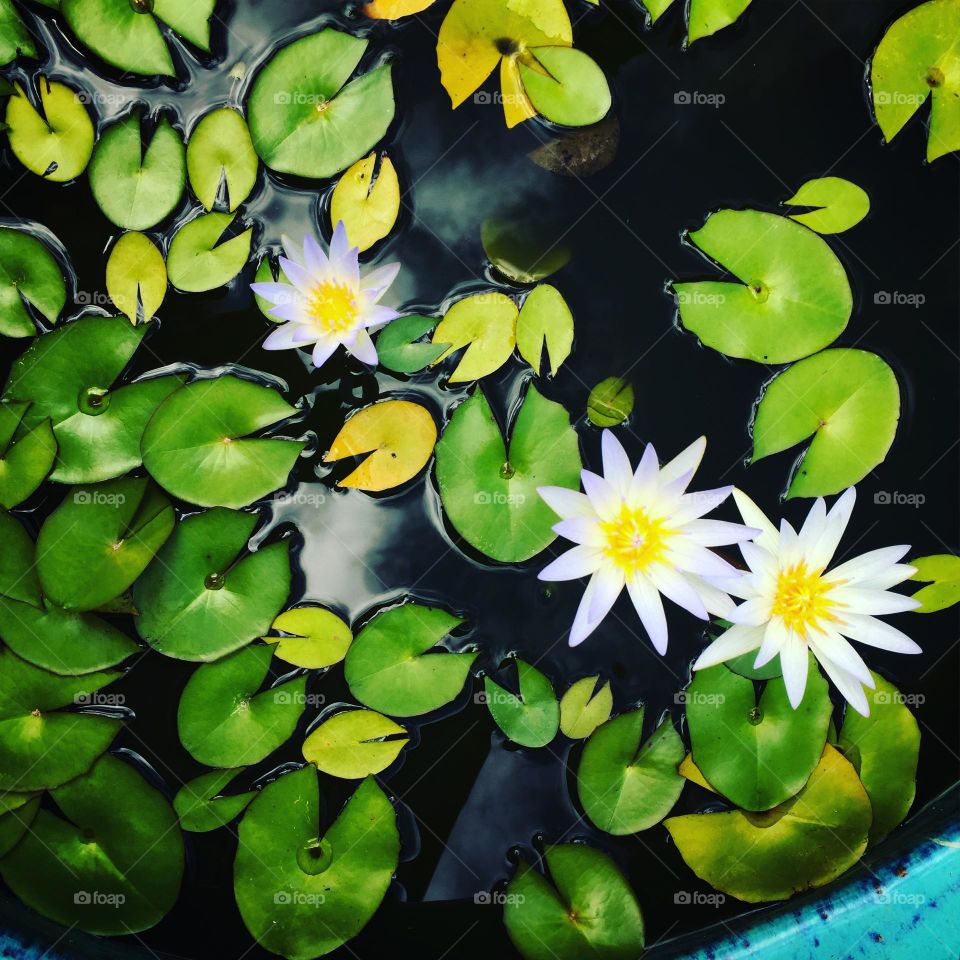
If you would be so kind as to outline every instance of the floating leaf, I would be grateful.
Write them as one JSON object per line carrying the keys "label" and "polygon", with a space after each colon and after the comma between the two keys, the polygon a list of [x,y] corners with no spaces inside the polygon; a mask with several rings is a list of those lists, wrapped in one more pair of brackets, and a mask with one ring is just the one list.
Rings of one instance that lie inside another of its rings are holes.
{"label": "floating leaf", "polygon": [[878,674],[871,671],[876,686],[872,696],[870,716],[865,717],[851,709],[846,709],[839,737],[838,747],[853,765],[870,800],[873,815],[870,830],[870,843],[875,844],[903,820],[912,806],[916,790],[916,777],[920,743],[920,730],[916,719],[905,703],[905,698],[895,686]]}
{"label": "floating leaf", "polygon": [[51,324],[55,323],[63,308],[66,297],[66,284],[62,269],[46,244],[36,237],[22,229],[0,228],[0,334],[12,337],[34,336],[37,332],[29,306]]}
{"label": "floating leaf", "polygon": [[584,960],[587,956],[612,960],[636,960],[644,949],[644,924],[640,907],[627,880],[613,861],[605,854],[583,843],[548,845],[544,853],[547,877],[522,860],[506,890],[504,921],[510,940],[526,960]]}
{"label": "floating leaf", "polygon": [[417,373],[436,361],[445,353],[449,344],[440,344],[417,342],[420,338],[433,329],[437,322],[437,318],[427,316],[411,315],[397,318],[389,323],[377,336],[376,347],[380,364],[387,369],[398,373],[407,374]]}
{"label": "floating leaf", "polygon": [[375,179],[374,169],[377,156],[375,152],[355,163],[344,173],[332,193],[330,213],[331,223],[343,222],[350,245],[358,247],[361,252],[367,250],[390,233],[398,217],[400,208],[400,188],[396,171],[389,157],[383,154]]}
{"label": "floating leaf", "polygon": [[142,446],[144,465],[159,483],[173,495],[202,506],[242,507],[282,486],[306,443],[300,441],[248,436],[298,413],[275,390],[232,376],[222,376],[216,379],[195,381],[172,393],[155,413],[143,434]]}
{"label": "floating leaf", "polygon": [[544,746],[552,741],[558,731],[560,716],[559,706],[550,680],[541,672],[523,660],[516,659],[519,688],[519,697],[511,693],[488,677],[484,678],[485,697],[488,708],[494,720],[507,737],[520,745],[535,748]]}
{"label": "floating leaf", "polygon": [[817,234],[786,217],[754,210],[721,210],[710,215],[702,228],[689,234],[689,238],[704,254],[740,281],[674,282],[681,323],[707,346],[732,357],[744,358],[767,364],[787,363],[805,357],[829,345],[844,331],[852,310],[852,293],[845,269],[827,243]]}
{"label": "floating leaf", "polygon": [[0,536],[5,547],[0,554],[0,593],[3,597],[37,606],[41,603],[41,590],[34,565],[34,545],[29,535],[19,521],[7,513],[0,512]]}
{"label": "floating leaf", "polygon": [[420,12],[428,8],[435,0],[373,0],[362,7],[363,14],[372,19],[395,20]]}
{"label": "floating leaf", "polygon": [[337,486],[372,491],[383,491],[400,485],[414,478],[431,458],[437,439],[437,427],[427,408],[413,401],[386,399],[359,410],[348,418],[323,458],[324,463],[335,462],[347,457],[356,457],[370,454],[348,476],[337,482]]}
{"label": "floating leaf", "polygon": [[679,798],[684,781],[677,769],[684,756],[684,746],[669,717],[665,718],[646,742],[640,745],[645,710],[641,707],[607,721],[594,731],[585,745],[577,773],[578,796],[588,818],[600,829],[615,835],[625,835],[646,830],[662,821]]}
{"label": "floating leaf", "polygon": [[254,146],[263,163],[275,171],[311,178],[329,178],[349,167],[384,137],[394,117],[395,105],[389,62],[350,80],[369,41],[329,28],[296,40],[278,51],[256,76],[247,104],[247,115]]}
{"label": "floating leaf", "polygon": [[767,385],[757,405],[752,427],[754,462],[794,446],[812,436],[812,442],[798,462],[786,496],[790,497],[810,497],[834,494],[860,481],[883,460],[893,441],[900,415],[900,396],[897,380],[890,366],[875,353],[838,347],[810,357],[784,370]]}
{"label": "floating leaf", "polygon": [[738,810],[670,818],[664,822],[683,858],[696,875],[718,890],[750,903],[785,899],[797,892],[829,883],[857,862],[865,849],[871,820],[870,802],[851,764],[831,746],[826,745],[819,763],[799,795],[762,815]]}
{"label": "floating leaf", "polygon": [[722,665],[695,672],[693,681],[685,694],[685,706],[690,735],[693,761],[710,783],[733,803],[750,811],[766,811],[798,794],[820,760],[832,711],[827,683],[812,663],[802,703],[795,709],[791,707],[782,676],[768,681],[758,701],[753,682],[729,670]]}
{"label": "floating leaf", "polygon": [[107,754],[88,773],[50,792],[62,816],[46,809],[40,810],[27,835],[0,864],[0,875],[17,896],[38,913],[65,926],[105,935],[135,933],[155,925],[173,906],[179,893],[184,863],[183,842],[174,811],[165,797],[128,763]]}
{"label": "floating leaf", "polygon": [[218,508],[182,519],[167,543],[134,587],[134,602],[141,614],[136,621],[139,635],[161,653],[181,660],[212,661],[244,646],[267,631],[286,600],[290,586],[288,545],[285,541],[260,547],[256,552],[242,556],[258,519],[256,515]]}
{"label": "floating leaf", "polygon": [[362,703],[372,709],[395,716],[412,716],[430,712],[453,700],[462,689],[471,665],[477,656],[476,652],[454,653],[432,649],[463,621],[441,609],[408,602],[379,613],[357,635],[346,655],[344,673],[352,694]]}
{"label": "floating leaf", "polygon": [[846,231],[864,219],[869,211],[870,204],[869,197],[863,189],[850,181],[837,177],[825,177],[811,180],[802,185],[790,199],[785,201],[785,205],[818,208],[808,212],[790,214],[790,218],[821,234],[833,234]]}
{"label": "floating leaf", "polygon": [[330,611],[314,606],[303,606],[288,610],[278,616],[272,624],[272,629],[288,635],[284,637],[264,636],[264,642],[276,644],[275,657],[299,667],[310,669],[322,669],[340,662],[344,659],[353,637],[350,627],[341,619]]}
{"label": "floating leaf", "polygon": [[151,228],[163,220],[178,206],[183,193],[186,177],[185,149],[182,137],[165,116],[159,118],[148,146],[142,126],[142,109],[134,109],[128,116],[104,129],[93,153],[88,172],[91,190],[102,212],[114,224],[127,230],[143,230]]}
{"label": "floating leaf", "polygon": [[528,66],[520,59],[519,70],[524,90],[537,112],[552,122],[565,126],[576,127],[586,126],[601,121],[609,110],[612,102],[609,86],[602,70],[593,59],[583,52],[568,46],[533,47],[528,53],[536,60]]}
{"label": "floating leaf", "polygon": [[316,770],[310,764],[267,785],[246,811],[239,828],[239,840],[234,870],[234,888],[239,911],[249,932],[265,950],[296,960],[327,954],[357,935],[375,913],[389,887],[398,862],[400,843],[395,811],[386,795],[371,777],[363,781],[344,806],[334,823],[321,836],[319,820],[320,800]]}
{"label": "floating leaf", "polygon": [[572,350],[574,326],[573,316],[561,294],[552,285],[542,284],[534,288],[524,301],[517,320],[516,333],[517,346],[521,355],[539,376],[544,346],[547,350],[551,376],[555,375]]}
{"label": "floating leaf", "polygon": [[0,0],[0,67],[8,64],[19,56],[36,58],[37,50],[34,40],[11,0]]}
{"label": "floating leaf", "polygon": [[699,39],[710,36],[732,24],[742,15],[750,4],[752,0],[690,0],[687,21],[688,43],[692,43]]}
{"label": "floating leaf", "polygon": [[597,689],[599,675],[582,678],[570,686],[560,701],[560,731],[570,739],[583,739],[590,736],[596,728],[607,721],[612,710],[613,700],[609,680]]}
{"label": "floating leaf", "polygon": [[956,43],[960,28],[960,10],[954,0],[931,0],[914,8],[894,22],[881,39],[871,61],[870,84],[875,115],[886,140],[891,142],[930,95],[932,101],[926,155],[928,163],[960,147],[960,113],[956,110],[960,87],[956,66]]}
{"label": "floating leaf", "polygon": [[[289,283],[288,279],[276,262],[276,255],[268,250],[261,258],[256,271],[254,279],[256,283],[267,282],[278,282]],[[278,323],[283,322],[269,312],[274,309],[275,304],[255,294],[254,300],[263,316],[272,323]]]}
{"label": "floating leaf", "polygon": [[481,241],[485,254],[497,271],[514,283],[531,284],[544,279],[565,266],[572,257],[572,249],[564,239],[564,231],[554,219],[533,214],[528,204],[518,211],[487,218],[481,223]]}
{"label": "floating leaf", "polygon": [[912,595],[921,605],[913,610],[914,613],[931,613],[948,608],[960,601],[960,558],[950,555],[943,554],[913,559],[909,562],[917,569],[910,579],[930,583]]}
{"label": "floating leaf", "polygon": [[33,494],[52,469],[57,454],[57,444],[49,418],[44,419],[17,437],[17,432],[30,404],[3,400],[0,404],[0,507],[7,511]]}
{"label": "floating leaf", "polygon": [[220,213],[208,213],[190,221],[178,230],[171,241],[167,259],[167,268],[170,281],[178,290],[185,292],[205,292],[225,285],[242,270],[249,257],[252,238],[252,227],[221,243],[217,244],[233,222],[235,215]]}
{"label": "floating leaf", "polygon": [[181,695],[177,716],[178,733],[183,746],[196,760],[209,766],[230,768],[244,766],[259,762],[287,741],[292,735],[305,706],[306,675],[300,676],[258,693],[268,673],[273,655],[273,647],[268,645],[250,645],[212,663],[203,664],[194,672]]}
{"label": "floating leaf", "polygon": [[530,384],[514,423],[508,450],[485,396],[479,389],[456,409],[436,448],[436,474],[444,509],[455,530],[478,551],[499,562],[516,563],[532,558],[556,539],[553,529],[557,516],[536,493],[539,486],[554,485],[578,489],[581,465],[577,437],[562,406],[544,397]]}
{"label": "floating leaf", "polygon": [[224,826],[241,814],[256,795],[256,790],[234,795],[220,796],[220,792],[242,771],[237,769],[215,770],[201,775],[182,786],[174,798],[173,805],[182,829],[197,833],[209,832]]}
{"label": "floating leaf", "polygon": [[716,794],[716,791],[703,775],[699,768],[694,764],[691,754],[687,754],[684,759],[679,765],[677,769],[680,774],[686,779],[711,792]]}
{"label": "floating leaf", "polygon": [[381,772],[393,762],[409,739],[404,728],[388,718],[371,710],[357,709],[336,713],[311,732],[303,744],[303,756],[307,761],[316,765],[319,770],[332,776],[348,779],[358,779]]}
{"label": "floating leaf", "polygon": [[[40,796],[35,794],[16,794],[7,796],[15,796],[23,799],[23,803],[14,808],[0,815],[0,857],[6,856],[22,838],[31,825],[39,809],[40,801]],[[0,21],[0,29],[2,29],[2,21]]]}
{"label": "floating leaf", "polygon": [[106,281],[107,291],[115,306],[133,323],[137,323],[141,307],[144,321],[151,320],[162,303],[167,290],[167,274],[162,254],[150,238],[141,233],[131,232],[122,235],[112,249],[106,267]]}
{"label": "floating leaf", "polygon": [[587,402],[587,417],[595,426],[607,428],[615,426],[625,421],[632,413],[635,401],[633,387],[625,378],[609,377],[599,382],[590,392]]}
{"label": "floating leaf", "polygon": [[168,376],[145,379],[114,389],[114,384],[140,344],[147,326],[134,327],[123,317],[85,316],[36,339],[13,365],[3,397],[31,403],[23,419],[23,429],[32,429],[48,417],[52,422],[59,452],[51,479],[63,483],[94,483],[121,475],[141,464],[140,443],[144,426],[160,402],[183,382],[179,376]]}
{"label": "floating leaf", "polygon": [[233,212],[250,194],[255,186],[258,170],[258,160],[247,125],[241,114],[233,108],[224,107],[207,113],[194,128],[187,145],[186,162],[191,188],[206,210],[212,210],[220,192],[221,184],[225,185],[229,211]]}
{"label": "floating leaf", "polygon": [[437,364],[466,345],[466,351],[448,380],[451,384],[476,380],[496,371],[510,358],[516,343],[517,308],[513,300],[501,293],[491,292],[469,296],[456,302],[447,312],[434,331],[432,338],[434,344],[449,344],[448,348],[433,362]]}

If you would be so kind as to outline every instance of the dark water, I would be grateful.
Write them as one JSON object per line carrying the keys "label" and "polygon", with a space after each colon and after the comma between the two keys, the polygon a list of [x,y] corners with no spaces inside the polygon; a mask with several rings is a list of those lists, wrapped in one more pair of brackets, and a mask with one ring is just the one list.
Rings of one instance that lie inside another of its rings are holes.
{"label": "dark water", "polygon": [[[667,459],[702,433],[710,439],[698,486],[737,483],[775,516],[792,460],[788,453],[746,470],[750,408],[773,369],[726,359],[673,328],[674,310],[664,282],[711,273],[679,236],[720,206],[774,208],[808,178],[834,173],[861,184],[873,200],[868,220],[831,242],[852,277],[857,307],[840,344],[874,350],[893,364],[903,391],[902,425],[886,461],[859,485],[859,503],[843,546],[849,554],[904,541],[919,555],[958,549],[958,172],[956,155],[925,166],[923,127],[915,122],[887,147],[868,113],[863,64],[888,23],[910,6],[900,2],[758,1],[741,23],[683,53],[679,9],[648,33],[637,8],[618,0],[599,9],[572,4],[576,42],[602,64],[613,84],[622,138],[615,163],[584,182],[546,173],[525,156],[552,133],[536,123],[506,132],[498,106],[469,104],[452,114],[435,66],[435,37],[444,9],[433,10],[395,29],[377,24],[371,35],[395,57],[399,118],[387,142],[405,189],[402,222],[377,257],[403,262],[396,303],[435,308],[454,292],[488,284],[478,227],[488,215],[515,208],[555,217],[575,256],[553,279],[574,310],[577,335],[574,354],[544,391],[577,416],[586,464],[599,465],[599,435],[581,417],[590,385],[611,374],[629,376],[637,393],[636,413],[620,435],[635,460],[647,440]],[[382,779],[400,806],[405,848],[394,888],[368,928],[336,956],[369,957],[397,952],[426,958],[512,955],[496,907],[474,904],[473,896],[510,876],[510,849],[533,850],[538,841],[583,838],[611,853],[628,872],[645,912],[650,944],[743,912],[742,904],[675,906],[674,893],[701,889],[660,828],[616,840],[585,824],[571,798],[566,748],[525,751],[505,746],[485,708],[473,700],[478,680],[438,717],[416,725],[412,744]],[[674,607],[668,657],[654,654],[625,598],[586,644],[570,651],[564,639],[583,587],[575,582],[546,590],[535,578],[546,558],[516,568],[487,565],[461,546],[444,523],[432,474],[384,498],[336,491],[316,452],[297,467],[295,497],[266,510],[261,537],[292,536],[297,567],[293,597],[324,603],[355,622],[406,593],[466,615],[472,629],[460,642],[480,645],[479,669],[491,671],[513,650],[546,671],[559,692],[578,677],[598,672],[612,680],[617,711],[643,700],[651,724],[664,709],[683,721],[674,700],[702,643],[700,623]],[[280,377],[305,404],[304,425],[326,450],[349,409],[383,395],[415,395],[441,418],[464,391],[437,387],[430,376],[410,380],[364,374],[344,360],[313,373],[294,352],[266,353],[258,347],[268,328],[247,292],[253,265],[228,288],[205,295],[167,295],[159,327],[134,362],[136,373],[184,360],[203,365],[238,363]],[[204,68],[186,58],[182,88],[138,88],[76,55],[60,36],[52,74],[101,93],[96,105],[102,121],[125,112],[135,98],[171,110],[187,129],[208,108],[240,98],[255,68],[283,38],[334,21],[355,29],[359,22],[324,5],[252,1],[230,4],[215,32],[215,57]],[[924,701],[916,710],[923,729],[918,806],[958,778],[957,615],[952,611],[930,617],[899,617],[926,652],[914,659],[869,650],[869,664]],[[168,918],[141,938],[151,949],[197,958],[268,956],[250,943],[233,903],[231,866],[235,840],[226,832],[187,836],[189,865],[181,901]],[[69,252],[85,302],[101,302],[106,249],[114,232],[94,204],[85,180],[66,187],[43,183],[4,157],[3,215],[37,221],[53,230]],[[147,653],[121,686],[137,718],[117,741],[151,762],[171,791],[203,770],[178,744],[175,721],[179,692],[194,667]],[[310,229],[325,204],[326,186],[276,181],[265,174],[241,215],[255,221],[255,250]],[[502,420],[511,408],[529,371],[516,360],[482,383]],[[351,699],[337,669],[309,687],[330,705]],[[253,775],[298,758],[303,731],[319,711],[308,709],[297,735]],[[352,787],[324,777],[326,814],[333,817]],[[923,295],[920,307],[874,304],[880,291]],[[880,492],[923,495],[921,506],[874,503]],[[720,106],[675,103],[680,92],[723,96]],[[34,523],[58,502],[55,489],[29,505]],[[688,785],[678,807],[701,810],[708,796]],[[791,522],[803,519],[808,501],[782,507]],[[238,61],[246,65],[246,82],[228,77]],[[7,363],[22,345],[6,340]]]}

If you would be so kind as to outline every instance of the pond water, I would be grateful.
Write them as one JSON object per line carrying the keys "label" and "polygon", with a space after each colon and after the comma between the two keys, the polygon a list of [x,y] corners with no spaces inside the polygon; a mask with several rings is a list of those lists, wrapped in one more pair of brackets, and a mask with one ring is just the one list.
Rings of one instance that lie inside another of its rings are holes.
{"label": "pond water", "polygon": [[[759,0],[740,23],[684,53],[678,10],[648,33],[638,8],[621,0],[571,9],[577,42],[611,78],[620,133],[614,162],[586,180],[559,176],[538,167],[527,155],[555,133],[536,121],[507,132],[496,103],[469,103],[452,113],[435,66],[436,35],[444,9],[431,10],[397,26],[372,26],[335,4],[237,0],[224,5],[209,65],[186,59],[179,87],[141,87],[78,53],[51,31],[52,73],[90,90],[102,124],[140,100],[169,109],[184,128],[213,105],[239,102],[258,63],[287,38],[333,23],[367,32],[395,58],[398,118],[386,141],[404,190],[401,221],[377,257],[404,264],[394,291],[398,307],[435,310],[454,293],[491,286],[480,238],[482,220],[502,212],[545,217],[573,255],[553,278],[577,319],[575,351],[545,392],[572,412],[587,465],[599,464],[599,434],[582,416],[590,387],[607,375],[627,376],[636,388],[636,410],[621,436],[634,462],[648,440],[668,459],[702,433],[709,439],[700,486],[735,482],[775,516],[793,457],[788,452],[747,468],[751,405],[774,369],[726,359],[677,329],[667,280],[708,276],[712,269],[681,237],[715,208],[774,209],[809,178],[835,173],[866,188],[873,206],[865,222],[831,241],[853,281],[855,312],[838,345],[864,347],[887,358],[900,380],[904,414],[888,459],[859,485],[858,507],[841,549],[850,555],[892,543],[911,543],[913,555],[958,551],[958,233],[960,226],[957,156],[924,165],[922,124],[915,122],[888,147],[870,118],[863,66],[886,25],[911,3]],[[643,700],[650,715],[684,716],[675,699],[703,642],[701,623],[672,607],[670,652],[661,659],[646,640],[625,595],[593,637],[574,650],[564,640],[583,588],[578,582],[545,586],[535,578],[543,560],[507,568],[482,561],[444,522],[432,473],[384,497],[332,489],[346,465],[330,470],[319,461],[350,409],[384,395],[417,397],[441,419],[467,390],[439,385],[431,373],[409,379],[365,373],[343,357],[315,372],[295,352],[265,353],[259,346],[269,327],[248,292],[254,264],[227,288],[196,296],[168,293],[157,329],[135,359],[137,373],[184,361],[208,367],[234,363],[280,378],[304,405],[303,429],[316,435],[289,488],[266,505],[260,539],[290,537],[296,546],[293,596],[326,604],[354,622],[404,594],[440,604],[466,617],[484,672],[515,651],[547,673],[557,689],[595,672],[611,679],[617,711]],[[413,741],[383,779],[401,809],[402,861],[386,902],[361,936],[335,955],[513,956],[497,909],[473,900],[511,875],[511,851],[582,837],[612,855],[627,872],[645,913],[649,944],[742,913],[744,904],[676,904],[677,892],[703,890],[660,828],[618,840],[590,827],[573,799],[567,753],[507,746],[476,694],[483,682],[475,679],[452,705],[414,728]],[[925,652],[909,659],[871,650],[870,665],[922,701],[916,710],[922,729],[917,808],[958,778],[956,612],[902,621]],[[235,837],[226,830],[188,837],[188,871],[179,905],[140,940],[150,949],[193,958],[270,956],[253,945],[237,913],[230,880]],[[96,207],[85,179],[66,187],[42,182],[4,154],[2,216],[39,221],[60,237],[76,270],[78,302],[101,303],[106,248],[115,232]],[[184,751],[176,735],[177,698],[194,666],[147,653],[118,688],[137,717],[117,742],[144,757],[171,791],[205,770]],[[327,204],[327,186],[279,180],[264,172],[242,214],[254,224],[257,251],[311,229]],[[323,698],[282,751],[249,772],[251,780],[299,756],[303,733],[321,711],[352,699],[337,669],[308,687]],[[513,408],[530,369],[514,359],[483,384],[501,423]],[[326,814],[339,809],[353,785],[324,777]],[[33,531],[60,497],[49,489],[24,512]],[[704,810],[711,796],[688,785],[680,811]],[[922,295],[920,305],[877,302],[882,292]],[[781,508],[790,521],[802,520],[808,504],[797,500]],[[1,345],[7,365],[21,347],[8,339]],[[717,515],[736,519],[730,504]]]}

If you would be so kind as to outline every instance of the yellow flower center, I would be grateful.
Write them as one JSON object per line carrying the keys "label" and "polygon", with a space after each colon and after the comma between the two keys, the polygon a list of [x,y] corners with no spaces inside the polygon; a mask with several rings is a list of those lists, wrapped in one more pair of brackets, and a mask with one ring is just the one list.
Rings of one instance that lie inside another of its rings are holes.
{"label": "yellow flower center", "polygon": [[668,528],[664,519],[651,517],[645,509],[623,505],[618,516],[613,520],[601,522],[600,528],[605,538],[604,555],[628,577],[647,568],[653,563],[661,559],[665,551],[667,542],[673,531]]}
{"label": "yellow flower center", "polygon": [[828,582],[823,579],[819,570],[808,570],[805,560],[779,572],[771,611],[772,615],[780,617],[786,627],[805,637],[809,629],[824,632],[819,621],[838,621],[832,610],[844,605],[830,598],[829,593],[840,582]]}
{"label": "yellow flower center", "polygon": [[307,299],[306,310],[311,322],[323,332],[327,333],[342,332],[352,329],[356,324],[359,314],[359,307],[354,289],[342,282],[334,280],[327,280],[313,285]]}

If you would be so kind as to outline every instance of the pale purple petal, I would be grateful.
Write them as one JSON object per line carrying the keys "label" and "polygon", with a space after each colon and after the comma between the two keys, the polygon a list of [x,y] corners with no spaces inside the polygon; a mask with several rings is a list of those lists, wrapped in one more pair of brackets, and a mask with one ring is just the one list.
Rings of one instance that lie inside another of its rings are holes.
{"label": "pale purple petal", "polygon": [[619,440],[610,429],[604,429],[601,435],[603,474],[606,481],[614,488],[621,498],[626,497],[629,492],[633,475],[633,471],[627,454]]}
{"label": "pale purple petal", "polygon": [[541,581],[565,581],[577,579],[594,574],[598,568],[599,560],[597,551],[593,548],[578,545],[567,551],[550,563],[539,572],[538,577]]}
{"label": "pale purple petal", "polygon": [[307,270],[294,262],[284,257],[279,257],[279,264],[284,274],[302,295],[308,296],[315,285],[316,281]]}
{"label": "pale purple petal", "polygon": [[665,655],[668,645],[668,630],[664,611],[659,592],[653,584],[640,573],[630,578],[627,583],[628,593],[646,632],[656,651],[661,655]]}
{"label": "pale purple petal", "polygon": [[362,362],[370,366],[376,366],[378,363],[378,355],[374,344],[368,332],[363,329],[358,329],[351,341],[347,346],[348,351],[355,357]]}
{"label": "pale purple petal", "polygon": [[706,445],[706,437],[701,436],[665,465],[660,471],[660,484],[669,483],[689,474],[691,479],[702,461]]}
{"label": "pale purple petal", "polygon": [[779,534],[776,528],[754,502],[741,490],[737,488],[733,492],[733,496],[744,522],[749,526],[760,529],[761,533],[753,539],[755,543],[772,553],[776,554],[779,547]]}
{"label": "pale purple petal", "polygon": [[583,516],[596,517],[596,513],[589,499],[585,494],[568,488],[555,486],[542,486],[537,488],[537,492],[547,505],[560,517],[564,519],[573,516]]}
{"label": "pale purple petal", "polygon": [[683,575],[675,570],[662,564],[654,564],[649,568],[648,575],[654,585],[662,594],[675,603],[701,619],[709,619],[709,614],[700,597],[687,581]]}
{"label": "pale purple petal", "polygon": [[748,625],[759,625],[765,623],[769,620],[771,612],[771,601],[769,597],[759,596],[747,600],[738,606],[732,616],[728,618],[733,622]]}
{"label": "pale purple petal", "polygon": [[334,337],[325,336],[324,338],[317,341],[312,354],[312,361],[315,368],[320,368],[330,357],[336,350],[340,343]]}
{"label": "pale purple petal", "polygon": [[305,234],[303,244],[303,261],[306,269],[319,278],[326,275],[328,264],[328,258],[319,244],[311,234]]}
{"label": "pale purple petal", "polygon": [[366,308],[363,312],[363,325],[367,328],[378,327],[388,323],[400,316],[399,312],[391,308],[377,305],[374,305]]}
{"label": "pale purple petal", "polygon": [[594,578],[596,585],[588,612],[588,618],[593,623],[599,623],[607,615],[625,586],[625,579],[623,574],[619,569],[603,566],[597,572]]}
{"label": "pale purple petal", "polygon": [[300,296],[292,284],[279,282],[255,282],[250,284],[251,291],[256,295],[277,305],[293,302]]}
{"label": "pale purple petal", "polygon": [[291,323],[287,323],[278,327],[267,336],[262,345],[265,350],[280,350],[293,348],[297,346],[295,339],[296,335],[300,332],[300,325]]}
{"label": "pale purple petal", "polygon": [[586,494],[599,517],[604,520],[612,520],[618,515],[622,502],[614,487],[602,477],[588,470],[581,470],[581,481]]}
{"label": "pale purple petal", "polygon": [[679,505],[672,518],[675,525],[685,524],[698,519],[713,510],[725,501],[733,491],[733,485],[710,490],[690,492],[681,496]]}
{"label": "pale purple petal", "polygon": [[362,280],[361,287],[365,298],[372,303],[376,303],[393,283],[399,272],[402,265],[398,262],[393,262],[378,267],[368,273]]}
{"label": "pale purple petal", "polygon": [[648,499],[657,486],[659,474],[659,463],[655,449],[652,443],[647,443],[631,482],[629,495],[631,500],[637,500],[642,501]]}
{"label": "pale purple petal", "polygon": [[670,564],[680,570],[702,576],[725,577],[735,576],[738,571],[732,565],[715,553],[706,548],[680,537],[675,537],[670,540],[667,552],[667,559]]}
{"label": "pale purple petal", "polygon": [[571,647],[577,646],[585,640],[598,626],[599,622],[590,623],[588,614],[596,587],[597,574],[594,574],[589,581],[582,597],[570,631],[568,642]]}
{"label": "pale purple petal", "polygon": [[565,518],[555,524],[552,529],[560,536],[578,544],[590,544],[595,547],[601,546],[603,538],[595,518],[581,516]]}
{"label": "pale purple petal", "polygon": [[269,310],[270,316],[282,321],[287,321],[296,323],[301,326],[305,320],[305,313],[301,300],[276,305]]}

